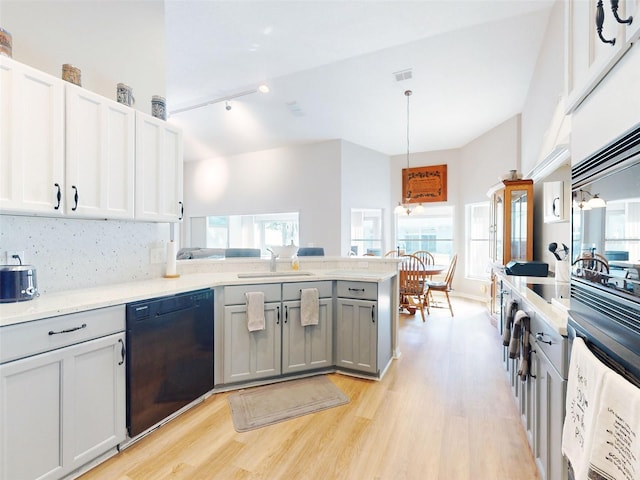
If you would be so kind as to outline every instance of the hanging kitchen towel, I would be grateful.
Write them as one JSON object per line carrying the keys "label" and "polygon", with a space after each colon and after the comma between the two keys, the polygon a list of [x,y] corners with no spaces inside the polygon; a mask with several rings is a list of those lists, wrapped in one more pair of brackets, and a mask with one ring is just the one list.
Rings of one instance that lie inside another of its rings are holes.
{"label": "hanging kitchen towel", "polygon": [[523,333],[523,319],[528,317],[527,313],[522,310],[518,310],[514,316],[513,326],[512,327],[511,338],[509,344],[509,358],[515,359],[520,356],[521,348],[521,340]]}
{"label": "hanging kitchen towel", "polygon": [[309,288],[305,289],[301,289],[301,326],[317,325],[319,321],[319,296],[317,288]]}
{"label": "hanging kitchen towel", "polygon": [[511,338],[511,331],[513,323],[514,316],[518,308],[518,304],[516,300],[511,300],[506,307],[506,315],[503,336],[503,345],[508,348]]}
{"label": "hanging kitchen towel", "polygon": [[567,384],[566,407],[562,438],[562,452],[571,463],[576,479],[587,479],[590,452],[593,438],[595,416],[599,409],[600,393],[604,378],[609,369],[600,362],[588,348],[580,337],[573,339]]}
{"label": "hanging kitchen towel", "polygon": [[589,453],[589,462],[588,479],[596,479],[635,480],[640,478],[640,389],[611,369],[605,375],[600,392],[599,408],[594,421],[591,449]]}
{"label": "hanging kitchen towel", "polygon": [[254,331],[265,330],[264,300],[264,292],[246,292],[245,294],[247,310],[248,329],[250,332]]}
{"label": "hanging kitchen towel", "polygon": [[531,349],[529,337],[530,337],[530,318],[526,313],[520,320],[522,329],[521,342],[519,366],[518,374],[523,382],[527,380],[529,374]]}

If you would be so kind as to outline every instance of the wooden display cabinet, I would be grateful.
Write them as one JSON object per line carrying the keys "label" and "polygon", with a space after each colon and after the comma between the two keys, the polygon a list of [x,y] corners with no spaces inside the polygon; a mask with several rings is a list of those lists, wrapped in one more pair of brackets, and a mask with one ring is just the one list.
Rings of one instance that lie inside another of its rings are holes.
{"label": "wooden display cabinet", "polygon": [[[504,180],[489,190],[488,195],[491,200],[490,245],[490,259],[495,268],[500,268],[512,260],[518,260],[529,261],[533,260],[533,180],[529,179],[521,180]],[[491,311],[492,315],[498,315],[501,303],[500,294],[496,277],[492,268],[491,289]]]}

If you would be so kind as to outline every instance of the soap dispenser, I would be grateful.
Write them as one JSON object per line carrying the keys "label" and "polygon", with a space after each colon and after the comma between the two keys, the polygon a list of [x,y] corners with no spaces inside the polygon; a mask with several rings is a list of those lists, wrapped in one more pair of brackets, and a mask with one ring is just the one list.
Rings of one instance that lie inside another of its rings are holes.
{"label": "soap dispenser", "polygon": [[299,260],[297,254],[297,253],[293,255],[292,258],[291,264],[292,270],[296,271],[299,270]]}

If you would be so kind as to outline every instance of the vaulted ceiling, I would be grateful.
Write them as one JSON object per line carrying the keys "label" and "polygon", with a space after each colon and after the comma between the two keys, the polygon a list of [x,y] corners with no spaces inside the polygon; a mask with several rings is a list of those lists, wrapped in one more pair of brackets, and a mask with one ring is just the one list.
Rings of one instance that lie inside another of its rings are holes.
{"label": "vaulted ceiling", "polygon": [[[409,143],[411,152],[459,148],[522,110],[553,2],[548,0],[307,1],[219,1],[169,0],[165,1],[168,60],[167,102],[172,119],[185,129],[185,161],[238,154],[282,146],[340,138],[389,155],[403,154],[407,149],[407,104],[404,90],[411,89],[409,112]],[[227,111],[224,99],[248,92],[264,83],[270,86],[270,93],[250,93],[231,100]],[[395,73],[410,70],[410,79],[398,81]],[[197,108],[189,108],[210,101],[216,102]]]}

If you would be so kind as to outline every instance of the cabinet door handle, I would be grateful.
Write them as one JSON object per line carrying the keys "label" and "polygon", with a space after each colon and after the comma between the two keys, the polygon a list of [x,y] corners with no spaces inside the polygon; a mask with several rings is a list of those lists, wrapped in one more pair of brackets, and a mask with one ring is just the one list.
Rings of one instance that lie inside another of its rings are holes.
{"label": "cabinet door handle", "polygon": [[58,183],[54,183],[54,185],[57,189],[56,197],[57,201],[57,203],[55,207],[54,205],[54,209],[57,210],[60,208],[61,202],[61,196],[62,198],[61,192],[61,188],[59,184]]}
{"label": "cabinet door handle", "polygon": [[288,321],[288,306],[285,306],[285,310],[284,323],[286,324]]}
{"label": "cabinet door handle", "polygon": [[184,216],[184,203],[181,201],[179,201],[180,211],[179,220],[183,220]]}
{"label": "cabinet door handle", "polygon": [[72,207],[72,211],[76,211],[78,206],[78,199],[79,201],[78,191],[77,187],[74,185],[72,185],[72,189],[74,190],[74,206]]}
{"label": "cabinet door handle", "polygon": [[543,340],[544,336],[544,333],[540,332],[535,335],[536,341],[540,341],[539,342],[551,345],[553,345],[553,342],[551,341],[547,341]]}
{"label": "cabinet door handle", "polygon": [[88,324],[82,324],[81,326],[63,330],[59,331],[54,331],[52,330],[48,332],[48,335],[53,335],[69,333],[82,329],[86,328]]}
{"label": "cabinet door handle", "polygon": [[363,288],[351,288],[351,287],[347,289],[352,292],[357,292],[364,293],[365,291],[365,289]]}
{"label": "cabinet door handle", "polygon": [[371,313],[372,323],[375,323],[375,306],[372,306],[371,309]]}
{"label": "cabinet door handle", "polygon": [[125,356],[126,352],[125,345],[122,339],[118,339],[118,341],[121,345],[121,361],[117,364],[119,365],[123,365],[125,361]]}
{"label": "cabinet door handle", "polygon": [[[535,379],[538,377],[531,372],[531,366],[530,366],[528,376]],[[535,349],[531,349],[530,354],[530,358],[535,355],[537,355],[537,353]],[[532,365],[533,363],[534,362],[530,362],[530,365]]]}
{"label": "cabinet door handle", "polygon": [[600,39],[603,43],[610,44],[613,46],[615,45],[616,39],[614,38],[610,40],[605,39],[602,33],[605,15],[602,0],[598,0],[596,13],[595,20],[597,32]]}
{"label": "cabinet door handle", "polygon": [[621,19],[618,14],[619,2],[619,0],[611,0],[611,5],[612,11],[617,22],[619,23],[628,24],[632,24],[633,18],[634,17],[630,16],[626,19]]}
{"label": "cabinet door handle", "polygon": [[276,311],[277,309],[277,319],[276,324],[279,325],[280,323],[280,306],[277,306]]}

